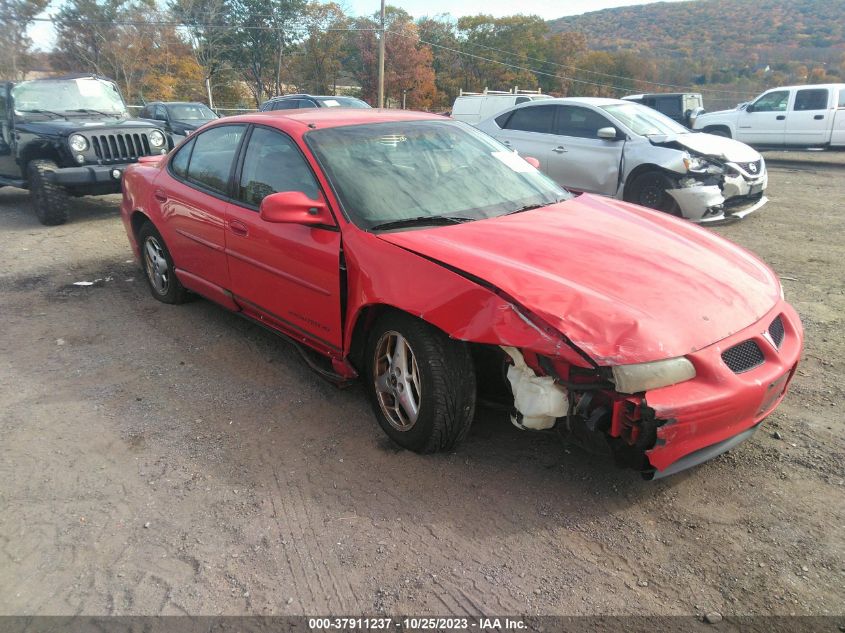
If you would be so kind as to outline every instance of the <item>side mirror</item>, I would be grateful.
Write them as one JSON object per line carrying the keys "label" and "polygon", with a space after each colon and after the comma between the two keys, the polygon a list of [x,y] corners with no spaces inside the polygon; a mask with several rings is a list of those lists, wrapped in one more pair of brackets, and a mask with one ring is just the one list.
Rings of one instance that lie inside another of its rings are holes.
{"label": "side mirror", "polygon": [[748,104],[745,108],[745,112],[748,113],[752,113],[754,110],[754,104]]}
{"label": "side mirror", "polygon": [[305,193],[297,191],[272,193],[263,199],[259,208],[259,214],[262,220],[274,223],[289,223],[307,225],[323,225],[334,226],[335,222],[325,202],[309,198]]}
{"label": "side mirror", "polygon": [[531,165],[536,169],[540,169],[540,162],[537,158],[529,156],[524,156],[523,160]]}
{"label": "side mirror", "polygon": [[618,133],[616,128],[608,126],[597,130],[597,137],[606,140],[618,140]]}

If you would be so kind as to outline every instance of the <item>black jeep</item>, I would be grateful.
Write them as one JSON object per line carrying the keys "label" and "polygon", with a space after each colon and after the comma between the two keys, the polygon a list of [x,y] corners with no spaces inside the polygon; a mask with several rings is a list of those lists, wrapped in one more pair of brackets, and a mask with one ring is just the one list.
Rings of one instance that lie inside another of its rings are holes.
{"label": "black jeep", "polygon": [[127,165],[137,161],[140,156],[165,154],[170,143],[162,129],[149,122],[130,119],[117,86],[111,80],[91,75],[77,75],[3,84],[0,89],[0,185],[29,188],[36,215],[43,225],[59,225],[67,220],[69,196],[98,195],[119,192],[122,172]]}

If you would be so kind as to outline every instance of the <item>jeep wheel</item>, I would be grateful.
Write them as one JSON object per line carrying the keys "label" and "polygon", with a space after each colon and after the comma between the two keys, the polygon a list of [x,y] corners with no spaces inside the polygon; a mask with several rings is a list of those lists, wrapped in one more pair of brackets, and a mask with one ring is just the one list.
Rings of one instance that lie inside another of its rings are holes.
{"label": "jeep wheel", "polygon": [[404,448],[422,453],[450,450],[467,435],[475,410],[476,384],[473,362],[465,343],[451,339],[445,333],[422,321],[403,313],[387,313],[377,321],[370,333],[366,351],[365,384],[380,426],[391,439]]}
{"label": "jeep wheel", "polygon": [[151,222],[145,222],[138,233],[138,242],[140,246],[141,261],[152,296],[163,303],[172,304],[180,304],[188,301],[188,292],[181,284],[175,274],[173,261],[163,239]]}
{"label": "jeep wheel", "polygon": [[68,216],[69,195],[65,188],[50,181],[48,175],[59,169],[55,162],[48,160],[34,160],[29,163],[27,168],[30,193],[36,216],[43,225],[51,226],[66,223]]}

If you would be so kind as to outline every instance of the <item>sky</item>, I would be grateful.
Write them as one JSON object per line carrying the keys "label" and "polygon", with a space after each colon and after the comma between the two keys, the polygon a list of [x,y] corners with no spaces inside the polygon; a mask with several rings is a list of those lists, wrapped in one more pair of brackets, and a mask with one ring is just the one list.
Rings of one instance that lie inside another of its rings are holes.
{"label": "sky", "polygon": [[[614,7],[649,4],[660,0],[521,0],[517,3],[512,0],[460,0],[459,2],[443,0],[387,0],[388,4],[402,8],[415,17],[448,13],[455,17],[460,17],[465,15],[490,14],[499,17],[518,13],[538,15],[546,19],[551,19]],[[54,41],[54,34],[52,26],[49,22],[38,22],[27,30],[36,47],[42,50],[50,50]],[[350,13],[357,16],[371,14],[379,10],[379,0],[340,0],[340,4]],[[61,0],[54,0],[40,17],[46,17],[55,12],[61,4]]]}

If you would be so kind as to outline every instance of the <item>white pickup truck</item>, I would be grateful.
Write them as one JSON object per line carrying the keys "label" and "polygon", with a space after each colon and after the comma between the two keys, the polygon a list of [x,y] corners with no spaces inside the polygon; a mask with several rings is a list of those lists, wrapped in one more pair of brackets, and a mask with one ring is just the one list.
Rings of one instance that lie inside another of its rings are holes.
{"label": "white pickup truck", "polygon": [[750,103],[740,105],[736,109],[702,114],[693,121],[694,130],[735,139],[759,149],[794,148],[845,148],[845,84],[821,84],[773,88],[763,93]]}

